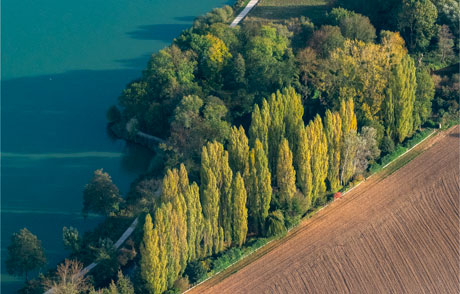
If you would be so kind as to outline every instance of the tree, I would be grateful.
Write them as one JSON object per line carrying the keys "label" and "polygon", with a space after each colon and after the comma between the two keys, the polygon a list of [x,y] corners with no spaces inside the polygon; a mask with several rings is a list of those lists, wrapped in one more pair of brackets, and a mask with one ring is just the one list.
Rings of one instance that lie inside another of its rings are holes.
{"label": "tree", "polygon": [[336,192],[340,186],[339,175],[340,163],[340,159],[342,148],[342,140],[343,136],[342,129],[342,120],[339,113],[335,112],[333,113],[327,109],[325,119],[325,126],[324,124],[328,145],[328,156],[329,162],[327,179],[329,184],[329,187],[332,192]]}
{"label": "tree", "polygon": [[400,6],[397,23],[399,30],[406,41],[411,52],[419,51],[423,51],[429,44],[436,31],[435,23],[437,18],[437,10],[433,3],[429,0],[402,0]]}
{"label": "tree", "polygon": [[118,273],[118,278],[116,283],[112,280],[108,288],[101,289],[96,293],[100,294],[134,294],[134,288],[129,278],[124,276],[120,270]]}
{"label": "tree", "polygon": [[435,92],[433,79],[431,77],[428,70],[424,68],[417,68],[416,72],[416,76],[417,86],[415,96],[414,108],[413,112],[414,116],[413,121],[414,123],[413,130],[417,129],[428,119],[431,114],[432,102]]}
{"label": "tree", "polygon": [[250,222],[252,232],[260,233],[263,231],[266,217],[267,217],[272,194],[271,179],[271,174],[268,165],[268,160],[261,142],[257,139],[256,139],[254,148],[250,150],[249,159],[249,174],[247,186],[248,204],[248,215]]}
{"label": "tree", "polygon": [[318,114],[312,122],[311,120],[307,128],[307,135],[311,144],[311,157],[312,179],[312,201],[314,202],[320,194],[326,192],[325,180],[327,176],[328,168],[328,160],[327,139],[324,130],[321,118]]}
{"label": "tree", "polygon": [[209,242],[204,246],[210,249],[207,250],[212,250],[212,253],[219,253],[223,249],[221,245],[223,242],[220,237],[220,233],[219,218],[219,191],[217,186],[216,179],[214,175],[209,168],[205,169],[202,169],[202,180],[206,178],[206,185],[202,189],[202,195],[201,193],[203,210],[204,215],[208,222],[209,228],[209,237],[204,239]]}
{"label": "tree", "polygon": [[401,142],[409,135],[412,133],[413,127],[413,111],[416,89],[416,78],[414,62],[410,56],[406,56],[395,67],[390,85],[390,93],[394,102],[395,129],[394,133],[396,138]]}
{"label": "tree", "polygon": [[359,139],[357,132],[353,130],[344,135],[342,155],[340,171],[340,181],[342,185],[346,185],[352,178],[355,173],[355,165],[354,165],[356,154],[358,149]]}
{"label": "tree", "polygon": [[270,213],[267,218],[266,234],[265,234],[267,237],[280,235],[286,232],[286,229],[284,221],[284,217],[283,213],[279,210],[277,210]]}
{"label": "tree", "polygon": [[233,181],[232,194],[233,192],[232,199],[233,207],[232,212],[233,214],[232,219],[233,233],[232,240],[233,244],[241,247],[244,242],[245,244],[248,227],[248,214],[246,206],[247,199],[247,195],[244,182],[242,177],[239,171]]}
{"label": "tree", "polygon": [[334,8],[329,15],[332,19],[333,24],[339,26],[342,34],[345,38],[353,40],[360,40],[366,42],[373,42],[376,37],[376,31],[370,21],[368,17],[362,15],[342,8]]}
{"label": "tree", "polygon": [[455,55],[453,50],[454,46],[454,42],[453,38],[454,38],[448,26],[446,25],[442,25],[439,30],[438,35],[438,54],[442,63],[447,62],[452,59]]}
{"label": "tree", "polygon": [[94,172],[94,175],[90,182],[85,186],[83,198],[83,214],[86,216],[88,212],[92,212],[100,214],[107,216],[112,215],[118,212],[120,204],[123,200],[120,195],[119,189],[113,183],[111,178],[108,173],[104,172],[103,169],[99,169]]}
{"label": "tree", "polygon": [[40,240],[26,228],[24,228],[11,236],[11,241],[8,247],[8,254],[6,260],[6,269],[9,274],[20,276],[25,275],[26,282],[28,279],[28,274],[29,272],[43,267],[46,263],[45,253]]}
{"label": "tree", "polygon": [[362,174],[367,168],[369,163],[379,156],[380,152],[376,139],[376,130],[369,127],[363,127],[361,135],[353,131],[350,132],[344,136],[343,151],[343,158],[341,162],[341,183],[345,185],[356,175]]}
{"label": "tree", "polygon": [[315,31],[312,37],[308,42],[308,46],[312,48],[317,52],[319,56],[323,58],[327,58],[331,52],[337,48],[341,48],[343,45],[345,40],[341,33],[340,28],[336,26],[323,25],[320,29]]}
{"label": "tree", "polygon": [[280,145],[279,150],[279,154],[277,158],[278,161],[276,170],[277,174],[277,185],[279,189],[280,201],[283,205],[285,205],[289,208],[291,204],[293,198],[296,192],[296,186],[295,182],[296,178],[296,173],[293,166],[293,158],[291,150],[290,152],[288,141],[284,138]]}
{"label": "tree", "polygon": [[262,109],[260,110],[257,104],[254,106],[254,110],[252,114],[251,124],[249,130],[249,134],[250,146],[254,149],[256,140],[258,140],[262,143],[264,150],[265,154],[268,154],[268,134],[269,128],[271,121],[270,112],[268,103],[264,98],[262,105]]}
{"label": "tree", "polygon": [[154,231],[152,220],[150,214],[147,214],[145,220],[143,241],[140,248],[141,256],[140,266],[141,270],[141,275],[145,283],[146,290],[151,294],[162,293],[167,288],[166,279],[166,252],[159,246],[164,246],[164,244],[160,244],[159,237],[159,233],[162,234],[156,228]]}
{"label": "tree", "polygon": [[[311,204],[312,182],[312,176],[311,161],[311,143],[308,137],[307,132],[305,128],[303,128],[300,133],[298,147],[296,156],[297,176],[297,182],[305,197],[307,201],[306,202],[308,206]],[[304,208],[308,210],[308,207]]]}
{"label": "tree", "polygon": [[369,127],[363,127],[358,137],[358,141],[357,152],[355,156],[354,162],[354,166],[355,174],[363,174],[366,170],[370,162],[371,162],[380,155],[380,151],[378,148],[378,144],[376,140],[376,129]]}
{"label": "tree", "polygon": [[171,46],[166,48],[153,55],[148,64],[147,68],[144,72],[143,78],[148,84],[148,95],[152,95],[154,97],[159,97],[160,101],[165,100],[168,102],[173,99],[195,93],[197,86],[194,81],[195,78],[194,73],[198,62],[193,57],[193,53],[190,51],[183,51],[175,45]]}
{"label": "tree", "polygon": [[[203,146],[201,160],[201,190],[205,193],[214,193],[214,187],[209,187],[211,178],[210,179],[210,174],[212,174],[216,182],[217,194],[217,203],[211,202],[213,206],[212,210],[217,209],[218,215],[218,227],[212,220],[213,228],[215,230],[219,230],[219,225],[223,230],[225,239],[223,241],[225,246],[229,246],[231,243],[232,230],[231,223],[231,211],[232,207],[231,200],[231,190],[233,175],[233,173],[229,165],[229,156],[227,151],[225,151],[223,145],[217,142],[208,142],[207,146]],[[203,210],[205,208],[203,202]],[[213,207],[217,204],[217,208]],[[218,231],[213,232],[218,234]]]}
{"label": "tree", "polygon": [[199,189],[198,185],[194,182],[190,186],[186,167],[181,163],[179,171],[179,182],[182,193],[183,193],[186,206],[187,237],[188,253],[188,260],[194,260],[197,258],[201,257],[200,244],[202,239],[201,235],[203,223],[203,217],[201,204],[200,199]]}
{"label": "tree", "polygon": [[228,143],[229,163],[234,173],[238,172],[245,177],[247,175],[249,167],[248,163],[249,155],[249,148],[248,139],[246,135],[243,127],[241,126],[237,129],[234,125],[230,134]]}
{"label": "tree", "polygon": [[[90,290],[91,286],[88,278],[81,274],[84,265],[76,260],[71,260],[65,259],[64,263],[58,265],[56,274],[58,274],[56,280],[48,279],[44,281],[46,291],[51,289],[53,294],[75,294],[86,293],[86,291]],[[131,294],[129,293],[119,293],[122,294]]]}
{"label": "tree", "polygon": [[72,227],[66,228],[68,227],[63,227],[63,240],[65,249],[69,249],[73,252],[71,253],[78,253],[81,247],[81,242],[79,238],[79,234],[77,229]]}
{"label": "tree", "polygon": [[292,51],[289,47],[289,40],[287,36],[287,32],[283,32],[281,27],[276,28],[264,24],[256,34],[248,37],[248,41],[245,48],[246,64],[246,71],[250,89],[254,91],[259,91],[263,93],[270,93],[276,90],[290,85],[294,83],[298,74],[294,65],[294,58]]}

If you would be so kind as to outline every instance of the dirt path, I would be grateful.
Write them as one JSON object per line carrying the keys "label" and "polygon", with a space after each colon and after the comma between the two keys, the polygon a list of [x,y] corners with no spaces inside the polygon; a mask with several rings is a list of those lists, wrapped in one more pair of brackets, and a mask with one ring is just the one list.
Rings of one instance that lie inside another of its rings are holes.
{"label": "dirt path", "polygon": [[273,242],[253,255],[187,293],[456,293],[460,293],[459,248],[459,166],[460,162],[459,155],[460,130],[458,126],[446,132],[443,132],[424,142],[399,160],[413,160],[395,172],[391,165],[383,172],[371,178],[340,200],[333,203],[309,220],[305,221],[282,240]]}
{"label": "dirt path", "polygon": [[232,28],[239,24],[248,13],[256,6],[259,1],[260,0],[251,0],[246,6],[240,13],[232,22],[230,25],[231,29]]}

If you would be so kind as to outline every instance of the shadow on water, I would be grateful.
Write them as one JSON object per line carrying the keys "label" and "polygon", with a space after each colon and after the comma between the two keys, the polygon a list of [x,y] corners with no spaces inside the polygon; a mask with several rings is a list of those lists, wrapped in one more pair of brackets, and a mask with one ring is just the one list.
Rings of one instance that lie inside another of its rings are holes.
{"label": "shadow on water", "polygon": [[169,42],[176,37],[184,30],[190,27],[190,24],[155,24],[151,25],[146,25],[138,26],[136,30],[127,33],[127,35],[134,39],[147,40],[157,40],[166,42],[170,43]]}
{"label": "shadow on water", "polygon": [[[146,54],[139,57],[130,59],[123,59],[115,60],[123,67],[129,69],[143,69],[146,67],[149,60],[151,56],[151,54]],[[142,76],[141,75],[141,70],[139,70],[138,73],[138,77]]]}
{"label": "shadow on water", "polygon": [[185,22],[189,22],[190,23],[194,21],[196,17],[197,16],[177,16],[179,17],[174,17],[174,20]]}

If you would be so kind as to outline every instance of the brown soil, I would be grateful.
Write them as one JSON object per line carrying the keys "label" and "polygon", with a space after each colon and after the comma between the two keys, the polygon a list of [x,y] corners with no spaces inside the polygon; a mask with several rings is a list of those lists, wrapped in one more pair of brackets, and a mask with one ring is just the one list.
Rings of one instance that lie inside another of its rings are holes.
{"label": "brown soil", "polygon": [[459,146],[460,130],[457,126],[430,139],[420,145],[414,151],[422,154],[400,169],[390,175],[383,172],[371,178],[339,200],[333,203],[312,218],[305,221],[281,240],[273,242],[256,253],[208,281],[193,289],[189,293],[378,293],[460,293],[460,270],[459,266],[460,246],[459,224],[460,166]]}

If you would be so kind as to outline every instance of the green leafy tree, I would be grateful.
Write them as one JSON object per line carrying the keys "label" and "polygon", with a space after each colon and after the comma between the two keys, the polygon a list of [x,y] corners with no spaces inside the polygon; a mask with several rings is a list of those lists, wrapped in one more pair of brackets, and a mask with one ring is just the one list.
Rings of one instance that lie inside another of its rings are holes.
{"label": "green leafy tree", "polygon": [[112,280],[108,288],[105,288],[98,291],[97,294],[134,294],[134,288],[129,278],[129,277],[124,276],[120,270],[118,273],[117,281],[116,283]]}
{"label": "green leafy tree", "polygon": [[293,166],[293,158],[291,150],[290,152],[288,141],[285,139],[282,140],[279,150],[277,169],[277,185],[279,189],[280,201],[283,205],[290,207],[293,198],[296,192],[296,186],[295,182],[296,178],[296,173]]}
{"label": "green leafy tree", "polygon": [[280,235],[286,232],[286,228],[284,220],[284,216],[282,212],[279,210],[277,210],[270,213],[267,218],[266,233],[265,235],[269,237],[271,236],[275,236]]}
{"label": "green leafy tree", "polygon": [[411,52],[419,51],[423,51],[429,44],[436,31],[435,23],[437,18],[437,10],[434,4],[429,0],[402,0],[400,6],[398,17],[398,28],[402,35],[406,41]]}
{"label": "green leafy tree", "polygon": [[343,46],[345,39],[342,34],[340,28],[337,26],[323,25],[320,29],[315,31],[312,37],[308,42],[308,46],[314,49],[321,58],[327,58],[331,52],[337,48],[341,48]]}
{"label": "green leafy tree", "polygon": [[234,245],[238,246],[242,246],[243,243],[245,243],[248,229],[248,212],[246,206],[247,199],[247,195],[244,181],[240,173],[238,172],[235,177],[233,183],[232,191],[233,195],[232,199],[233,205],[232,214],[233,212],[232,220],[233,234],[232,241]]}
{"label": "green leafy tree", "polygon": [[94,172],[94,176],[91,180],[85,187],[83,195],[83,214],[86,216],[88,212],[92,212],[108,216],[118,212],[120,204],[123,200],[120,195],[119,189],[113,183],[111,178],[108,173],[102,171],[104,169],[99,169]]}
{"label": "green leafy tree", "polygon": [[81,241],[79,237],[79,233],[77,229],[73,227],[63,227],[63,240],[65,249],[69,249],[73,252],[71,253],[78,253],[81,247]]}
{"label": "green leafy tree", "polygon": [[416,72],[416,76],[417,86],[415,96],[414,108],[413,112],[414,116],[413,120],[414,124],[413,129],[415,130],[420,127],[427,120],[431,114],[432,105],[432,101],[434,97],[435,91],[433,79],[431,77],[428,70],[424,68],[417,68]]}
{"label": "green leafy tree", "polygon": [[400,64],[396,65],[395,67],[390,85],[390,93],[392,96],[394,101],[395,129],[395,137],[401,142],[412,133],[413,127],[413,113],[416,89],[416,78],[414,62],[411,57],[407,56],[402,59]]}
{"label": "green leafy tree", "polygon": [[9,274],[19,276],[25,275],[26,282],[27,281],[29,272],[43,267],[46,263],[45,253],[40,240],[26,228],[24,228],[11,236],[11,242],[7,249],[8,252],[6,260],[6,269]]}
{"label": "green leafy tree", "polygon": [[248,41],[245,48],[246,66],[246,71],[250,89],[256,91],[260,91],[263,93],[270,93],[277,89],[288,86],[294,83],[297,75],[296,68],[293,63],[295,59],[289,46],[289,40],[286,34],[282,32],[278,29],[264,24],[256,34],[248,37]]}
{"label": "green leafy tree", "polygon": [[362,15],[342,8],[334,8],[329,15],[334,25],[338,25],[340,27],[342,35],[347,39],[356,40],[360,40],[366,42],[373,42],[376,37],[376,31],[374,27],[371,23],[368,17]]}

